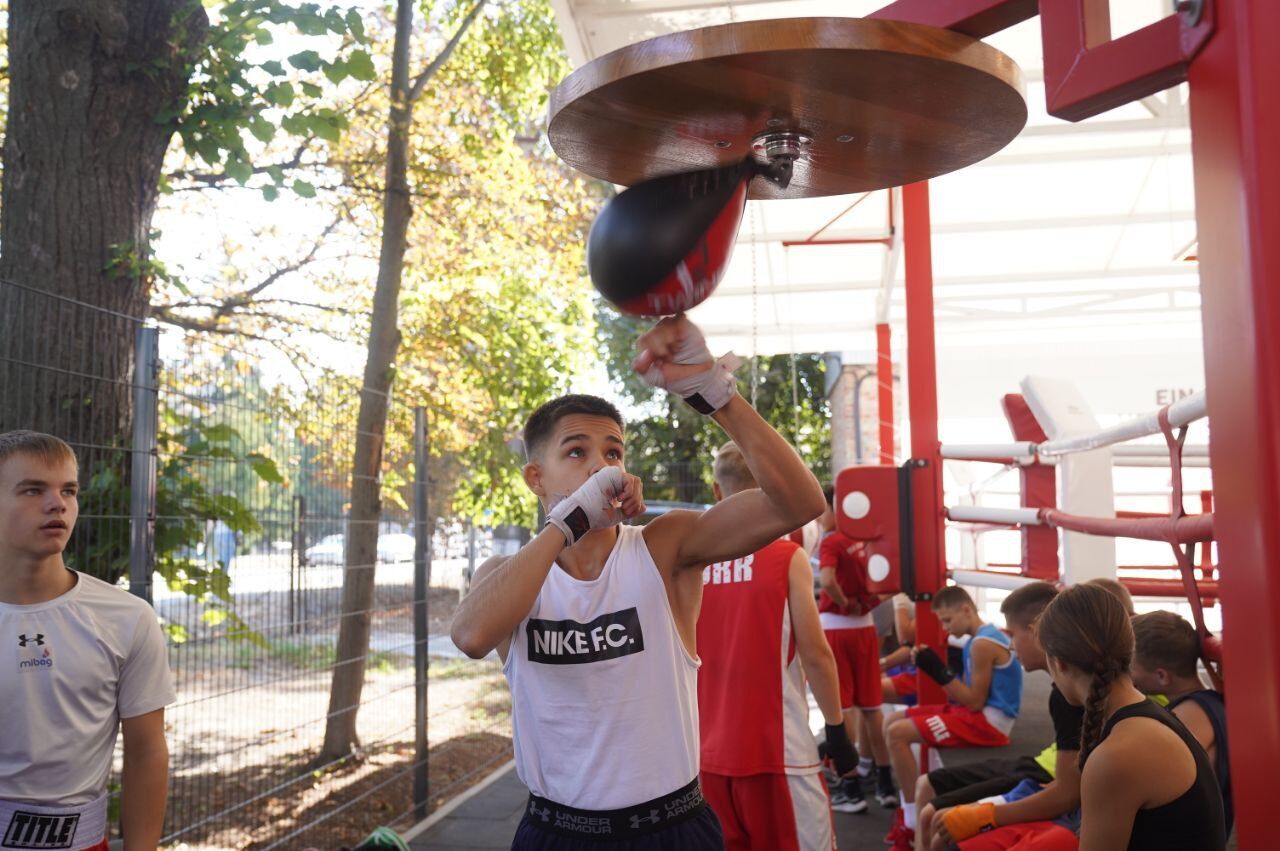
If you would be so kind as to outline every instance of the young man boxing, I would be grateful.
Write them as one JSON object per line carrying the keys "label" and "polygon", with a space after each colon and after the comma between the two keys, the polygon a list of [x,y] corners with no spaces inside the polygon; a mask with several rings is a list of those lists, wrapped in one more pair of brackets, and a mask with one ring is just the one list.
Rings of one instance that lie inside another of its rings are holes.
{"label": "young man boxing", "polygon": [[[790,539],[775,541],[745,557],[708,566],[703,571],[703,603],[697,626],[697,646],[702,662],[698,680],[703,790],[723,826],[727,851],[833,851],[835,843],[829,798],[821,777],[821,762],[809,726],[806,677],[826,722],[827,751],[845,772],[854,768],[857,758],[844,728],[836,664],[822,631],[812,593],[812,575],[805,550]],[[713,463],[714,489],[717,502],[758,486],[738,446],[729,442],[719,450]]]}
{"label": "young man boxing", "polygon": [[647,383],[683,397],[696,411],[713,417],[739,447],[759,488],[736,493],[704,512],[671,511],[643,527],[618,525],[644,511],[640,480],[626,473],[623,422],[612,404],[591,396],[566,396],[545,404],[526,423],[524,480],[547,510],[547,525],[513,557],[489,559],[477,572],[473,589],[460,605],[451,628],[455,644],[475,659],[497,649],[512,691],[514,743],[518,773],[532,795],[513,844],[516,849],[579,849],[624,839],[629,849],[720,849],[723,843],[720,827],[699,790],[696,627],[706,565],[745,557],[818,516],[824,510],[820,487],[794,451],[737,393],[736,380],[725,364],[714,362],[698,329],[683,316],[662,320],[639,340],[640,355],[632,365]]}
{"label": "young man boxing", "polygon": [[930,648],[917,649],[913,654],[918,669],[942,685],[952,703],[933,705],[920,705],[888,717],[885,727],[891,758],[902,791],[903,819],[885,839],[896,847],[912,848],[917,824],[915,795],[918,772],[911,744],[923,743],[939,748],[1005,745],[1021,705],[1022,669],[1013,656],[1009,638],[995,626],[982,622],[972,598],[959,586],[946,586],[935,594],[931,607],[949,634],[956,636],[967,635],[971,637],[963,651],[963,671],[954,671]]}
{"label": "young man boxing", "polygon": [[160,839],[167,792],[168,756],[164,730],[164,707],[175,700],[162,634],[152,607],[120,589],[65,567],[62,556],[78,517],[78,469],[73,451],[58,438],[27,431],[0,433],[0,638],[9,653],[0,673],[0,848],[107,849],[107,786],[118,729],[124,732],[121,821],[126,851],[154,851]]}

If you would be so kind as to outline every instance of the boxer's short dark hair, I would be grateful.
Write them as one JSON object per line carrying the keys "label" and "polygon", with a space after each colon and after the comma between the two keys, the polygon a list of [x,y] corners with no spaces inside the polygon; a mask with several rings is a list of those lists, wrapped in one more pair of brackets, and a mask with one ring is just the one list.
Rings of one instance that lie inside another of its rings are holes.
{"label": "boxer's short dark hair", "polygon": [[1200,652],[1200,640],[1195,628],[1185,619],[1170,611],[1161,610],[1133,616],[1132,623],[1135,638],[1135,659],[1147,669],[1162,668],[1178,676],[1187,677],[1195,676]]}
{"label": "boxer's short dark hair", "polygon": [[976,605],[967,591],[957,585],[950,585],[939,589],[934,595],[931,607],[934,612],[944,608],[957,608],[964,605],[968,605],[976,610]]}
{"label": "boxer's short dark hair", "polygon": [[1001,611],[1007,622],[1023,627],[1029,627],[1059,593],[1057,588],[1048,582],[1038,581],[1017,588],[1001,602]]}
{"label": "boxer's short dark hair", "polygon": [[606,417],[617,423],[620,428],[625,430],[625,424],[619,411],[612,403],[600,397],[584,394],[568,394],[552,400],[542,405],[531,416],[523,429],[523,439],[527,458],[532,459],[538,456],[560,419],[566,416],[577,414]]}

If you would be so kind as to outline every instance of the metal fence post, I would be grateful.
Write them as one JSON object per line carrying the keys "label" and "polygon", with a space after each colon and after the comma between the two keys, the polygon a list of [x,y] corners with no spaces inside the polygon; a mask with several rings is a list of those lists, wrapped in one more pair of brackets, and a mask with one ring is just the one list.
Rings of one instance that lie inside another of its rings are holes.
{"label": "metal fence post", "polygon": [[130,500],[131,535],[130,560],[130,593],[152,603],[152,576],[154,572],[157,462],[158,444],[158,328],[141,326],[135,331],[135,359]]}
{"label": "metal fence post", "polygon": [[426,409],[418,406],[415,411],[414,445],[415,461],[414,496],[415,565],[414,576],[414,598],[415,720],[416,738],[413,800],[415,817],[420,820],[426,817],[429,791],[428,771],[429,747],[427,724],[428,712],[429,641],[428,628],[428,593],[431,565],[431,540],[428,505],[429,453]]}

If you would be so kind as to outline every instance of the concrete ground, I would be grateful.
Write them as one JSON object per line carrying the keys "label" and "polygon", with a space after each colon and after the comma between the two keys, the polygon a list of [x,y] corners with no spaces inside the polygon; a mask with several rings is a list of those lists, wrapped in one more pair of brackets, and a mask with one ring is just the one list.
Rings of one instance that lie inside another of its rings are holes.
{"label": "concrete ground", "polygon": [[[528,793],[513,771],[509,770],[434,824],[412,838],[411,847],[417,851],[449,851],[456,849],[508,849],[527,802]],[[1052,728],[1047,709],[1049,682],[1047,674],[1029,674],[1025,679],[1023,710],[1015,727],[1010,745],[997,751],[990,749],[961,749],[942,751],[941,756],[945,764],[956,765],[997,755],[1035,754],[1053,740]],[[884,810],[871,799],[868,812],[855,815],[835,813],[838,847],[845,849],[868,849],[883,848],[881,840],[892,824],[894,810]]]}

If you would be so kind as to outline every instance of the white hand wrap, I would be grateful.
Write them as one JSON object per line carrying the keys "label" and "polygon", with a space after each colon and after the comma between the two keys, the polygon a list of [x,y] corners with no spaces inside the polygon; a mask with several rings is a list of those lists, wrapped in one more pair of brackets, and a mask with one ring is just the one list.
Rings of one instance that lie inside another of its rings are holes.
{"label": "white hand wrap", "polygon": [[617,467],[608,466],[601,469],[591,476],[571,495],[559,499],[552,504],[548,512],[546,524],[554,526],[564,534],[568,546],[572,545],[592,530],[607,528],[618,524],[623,518],[622,510],[612,505],[615,500],[619,499],[625,485],[624,472]]}
{"label": "white hand wrap", "polygon": [[688,377],[672,381],[668,384],[659,365],[654,364],[641,377],[649,386],[663,388],[682,397],[695,410],[705,415],[711,414],[723,407],[737,394],[737,380],[733,373],[742,361],[730,352],[714,362],[701,331],[689,322],[686,335],[677,347],[671,362],[684,365],[713,364],[711,368]]}

